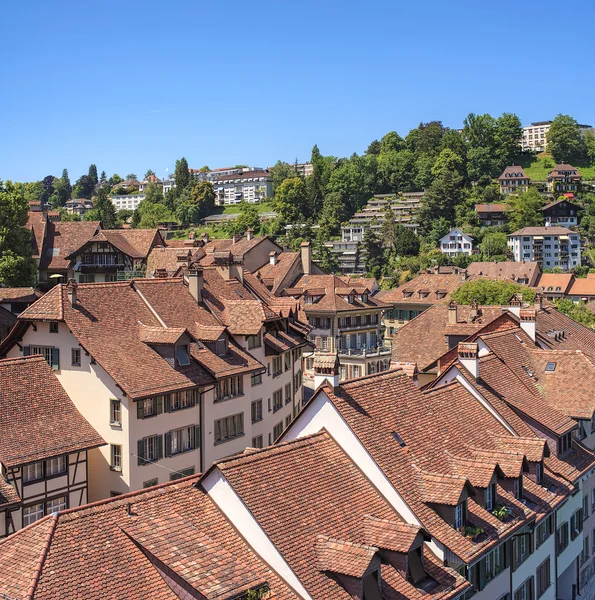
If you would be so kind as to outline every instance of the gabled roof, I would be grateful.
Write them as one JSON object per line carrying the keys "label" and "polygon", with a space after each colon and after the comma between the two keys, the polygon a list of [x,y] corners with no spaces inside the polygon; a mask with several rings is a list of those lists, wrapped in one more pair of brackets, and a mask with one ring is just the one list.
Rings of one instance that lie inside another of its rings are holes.
{"label": "gabled roof", "polygon": [[525,262],[521,263],[512,261],[503,261],[501,262],[471,262],[467,268],[467,274],[470,280],[481,277],[489,279],[506,280],[517,280],[520,278],[525,278],[533,285],[534,277],[541,272],[537,262]]}
{"label": "gabled roof", "polygon": [[516,165],[512,165],[506,167],[503,172],[499,177],[498,180],[523,179],[528,179],[528,177],[521,166]]}
{"label": "gabled roof", "polygon": [[568,205],[576,210],[580,210],[580,206],[572,202],[567,198],[561,198],[553,202],[547,204],[539,210],[544,211],[548,210],[563,203],[569,204]]}
{"label": "gabled roof", "polygon": [[[124,598],[128,600],[178,600],[184,594],[209,600],[226,600],[239,597],[249,590],[269,586],[275,600],[297,600],[298,596],[263,562],[226,520],[206,493],[195,485],[198,477],[192,477],[124,495],[46,517],[0,541],[0,571],[12,575],[0,578],[0,592],[12,598],[34,598],[38,600],[51,600],[76,596],[90,600],[103,600],[107,598]],[[177,594],[170,586],[173,574],[173,580],[180,585]]]}
{"label": "gabled roof", "polygon": [[16,288],[0,287],[0,303],[15,302],[33,302],[42,296],[42,293],[30,287],[18,287]]}
{"label": "gabled roof", "polygon": [[46,233],[40,260],[40,269],[59,270],[67,270],[70,262],[68,258],[71,253],[93,237],[100,228],[100,222],[96,221],[84,221],[58,222],[48,221],[46,225]]}
{"label": "gabled roof", "polygon": [[[320,570],[324,568],[356,577],[361,576],[379,546],[370,535],[369,517],[390,522],[402,522],[399,516],[325,430],[319,433],[258,451],[252,451],[218,461],[214,468],[218,468],[313,598],[345,600],[351,597],[334,578]],[[449,569],[441,569],[437,575],[439,586],[425,597],[432,598],[432,594],[447,597],[456,596],[467,585]],[[406,587],[404,598],[416,598],[417,590],[397,573],[393,567],[382,565],[382,580],[393,587],[398,583]]]}
{"label": "gabled roof", "polygon": [[131,258],[142,259],[146,259],[151,249],[157,245],[164,245],[164,242],[158,229],[125,229],[105,230],[105,229],[98,232],[93,236],[77,247],[72,249],[67,257],[72,259],[83,252],[90,245],[97,242],[107,242]]}
{"label": "gabled roof", "polygon": [[6,467],[12,467],[73,452],[96,447],[105,444],[104,440],[78,411],[62,387],[54,373],[41,355],[30,357],[0,360],[0,462]]}
{"label": "gabled roof", "polygon": [[589,273],[586,278],[573,278],[570,288],[567,292],[568,295],[579,296],[595,296],[595,274]]}
{"label": "gabled roof", "polygon": [[301,263],[301,253],[297,252],[292,252],[284,251],[277,254],[276,264],[272,264],[268,263],[263,266],[256,272],[256,276],[263,281],[270,282],[271,286],[271,290],[274,294],[278,292],[283,284],[292,283],[286,281],[292,270],[298,266],[298,263]]}
{"label": "gabled roof", "polygon": [[254,237],[250,239],[244,235],[234,243],[233,239],[219,239],[211,240],[203,246],[206,256],[199,261],[202,266],[208,266],[214,264],[215,252],[231,252],[232,256],[241,259],[254,248],[264,241],[268,240],[279,248],[279,251],[283,250],[272,239],[265,235],[260,237]]}
{"label": "gabled roof", "polygon": [[574,275],[571,273],[545,273],[540,276],[537,286],[543,291],[555,292],[563,294],[566,294],[570,285],[574,279]]}
{"label": "gabled roof", "polygon": [[46,215],[42,212],[36,211],[29,211],[28,216],[28,221],[26,226],[32,233],[32,244],[33,258],[39,259],[43,251],[44,240],[46,235],[47,221]]}
{"label": "gabled roof", "polygon": [[510,211],[510,206],[508,204],[500,203],[493,203],[489,204],[475,204],[475,211],[478,213],[501,213]]}
{"label": "gabled roof", "polygon": [[548,178],[557,177],[563,177],[567,176],[565,172],[572,171],[576,171],[576,174],[570,176],[577,177],[583,177],[577,169],[577,168],[569,164],[564,163],[560,163],[555,166],[548,174]]}
{"label": "gabled roof", "polygon": [[558,226],[538,226],[534,227],[525,227],[507,235],[508,237],[517,236],[553,236],[573,234],[577,233],[566,228]]}
{"label": "gabled roof", "polygon": [[464,282],[464,276],[457,274],[443,274],[425,273],[418,276],[396,288],[390,290],[378,292],[375,297],[386,303],[407,303],[430,304],[442,304],[447,303],[450,299],[450,295]]}

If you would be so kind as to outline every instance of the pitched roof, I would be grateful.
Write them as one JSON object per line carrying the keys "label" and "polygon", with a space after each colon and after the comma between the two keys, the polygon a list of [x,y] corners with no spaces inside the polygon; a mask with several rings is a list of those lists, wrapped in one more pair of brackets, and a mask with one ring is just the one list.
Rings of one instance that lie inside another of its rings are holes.
{"label": "pitched roof", "polygon": [[75,250],[81,246],[91,238],[100,228],[100,222],[96,221],[84,221],[58,222],[48,221],[46,225],[46,234],[44,242],[42,254],[40,260],[40,269],[63,270],[67,270],[70,262],[67,257]]}
{"label": "pitched roof", "polygon": [[0,360],[0,460],[7,468],[102,445],[104,440],[78,411],[62,387],[54,373],[41,355],[22,358]]}
{"label": "pitched roof", "polygon": [[26,227],[32,231],[32,243],[33,257],[37,259],[41,256],[46,232],[47,222],[46,216],[43,212],[33,211],[29,211],[28,216],[28,220]]}
{"label": "pitched roof", "polygon": [[570,285],[573,281],[574,277],[573,273],[545,273],[540,276],[537,286],[543,291],[552,291],[566,294]]}
{"label": "pitched roof", "polygon": [[277,254],[277,261],[275,265],[268,263],[261,267],[256,273],[257,277],[263,281],[270,288],[273,293],[277,293],[282,285],[286,283],[286,279],[301,260],[301,253],[297,252],[292,252],[284,251]]}
{"label": "pitched roof", "polygon": [[526,278],[529,282],[529,284],[533,284],[535,276],[540,273],[539,263],[535,262],[525,262],[521,263],[512,261],[503,261],[501,262],[474,262],[470,263],[467,269],[467,274],[470,279],[482,277],[486,278],[499,280],[504,279],[518,280],[520,278]]}
{"label": "pitched roof", "polygon": [[133,258],[140,259],[146,259],[151,249],[158,244],[165,245],[158,229],[120,229],[108,230],[104,229],[97,232],[94,236],[87,239],[77,247],[71,249],[68,257],[73,258],[82,252],[87,246],[97,242],[107,242],[112,245],[123,253]]}
{"label": "pitched roof", "polygon": [[478,213],[499,213],[506,212],[510,210],[510,206],[508,204],[500,203],[493,203],[489,204],[475,204],[475,211]]}
{"label": "pitched roof", "polygon": [[528,179],[528,177],[521,166],[516,165],[512,165],[506,167],[503,172],[498,178],[499,180],[508,179],[506,180],[513,179]]}
{"label": "pitched roof", "polygon": [[573,175],[573,177],[581,177],[581,175],[577,168],[569,164],[564,163],[560,163],[555,166],[548,174],[548,178],[555,177],[567,177],[566,172],[571,171],[576,171],[576,175]]}
{"label": "pitched roof", "polygon": [[243,259],[244,255],[250,251],[266,239],[274,243],[267,235],[259,237],[254,237],[250,239],[244,235],[234,243],[233,239],[219,239],[211,240],[203,246],[206,256],[200,260],[200,265],[205,266],[212,265],[215,261],[215,252],[231,252],[232,256]]}
{"label": "pitched roof", "polygon": [[463,277],[458,274],[443,274],[425,273],[418,276],[396,288],[386,291],[381,291],[375,296],[383,302],[388,303],[408,303],[431,304],[440,304],[447,303],[450,299],[450,295],[460,286],[463,281]]}
{"label": "pitched roof", "polygon": [[457,306],[457,324],[448,324],[448,315],[449,307],[441,304],[435,304],[401,327],[392,339],[392,357],[394,361],[417,363],[419,370],[423,371],[449,350],[448,341],[448,336],[467,336],[481,329],[502,315],[502,308],[493,306],[479,307],[481,313],[477,318],[473,318],[472,307],[463,305]]}
{"label": "pitched roof", "polygon": [[[322,572],[321,568],[334,569],[352,576],[360,576],[378,546],[370,536],[369,517],[387,521],[402,521],[384,498],[352,462],[326,431],[317,434],[255,452],[246,453],[218,461],[216,465],[303,584],[313,598],[331,598],[345,600],[351,597],[335,579]],[[440,584],[429,596],[443,594],[456,596],[466,584],[451,571],[442,569],[440,573],[450,581],[449,585]],[[391,567],[382,567],[382,579],[391,582],[393,577],[403,585],[408,583]],[[416,589],[409,583],[405,598],[415,598]],[[276,506],[274,512],[268,509],[272,505]],[[451,585],[459,591],[446,589]]]}
{"label": "pitched roof", "polygon": [[146,270],[148,276],[153,276],[156,270],[165,270],[170,276],[174,274],[181,265],[186,265],[190,262],[199,261],[204,255],[204,251],[200,248],[188,247],[183,245],[180,247],[153,247],[148,256]]}
{"label": "pitched roof", "polygon": [[33,302],[42,296],[42,293],[30,287],[18,287],[16,288],[0,287],[0,303],[15,302]]}
{"label": "pitched roof", "polygon": [[556,226],[539,226],[535,227],[525,227],[507,235],[509,236],[507,237],[518,236],[551,235],[565,235],[572,234],[576,233],[564,227]]}
{"label": "pitched roof", "polygon": [[[459,383],[453,383],[428,393],[421,393],[402,371],[390,371],[346,382],[334,390],[327,387],[322,388],[346,422],[421,522],[424,529],[464,560],[471,560],[509,535],[531,517],[531,510],[527,514],[520,505],[515,507],[515,519],[503,524],[478,505],[469,504],[475,520],[485,521],[487,536],[469,541],[445,521],[425,502],[438,502],[447,497],[451,503],[466,483],[467,475],[452,469],[452,457],[458,455],[480,463],[491,460],[477,454],[476,448],[487,448],[488,452],[493,451],[492,464],[496,470],[502,446],[498,437],[510,435],[509,431]],[[525,425],[522,433],[532,436],[531,430]],[[438,427],[435,420],[438,414],[443,416]],[[553,493],[548,499],[552,502],[558,497]],[[440,494],[437,490],[444,486],[445,494]],[[513,414],[511,410],[504,406],[506,412]],[[514,502],[507,500],[507,504],[514,506]]]}
{"label": "pitched roof", "polygon": [[[298,596],[264,563],[225,519],[206,493],[196,486],[197,477],[192,477],[56,514],[42,519],[0,542],[0,569],[12,576],[0,578],[0,592],[15,598],[34,597],[38,600],[50,600],[78,596],[87,600],[103,600],[107,598],[178,600],[183,593],[209,600],[221,600],[234,598],[267,584],[272,592],[271,598],[279,600],[297,600]],[[170,586],[172,579],[180,585],[181,591],[176,592]]]}
{"label": "pitched roof", "polygon": [[570,288],[566,293],[569,295],[580,296],[595,296],[595,277],[592,276],[595,274],[590,274],[585,278],[573,278]]}
{"label": "pitched roof", "polygon": [[572,202],[567,198],[561,198],[557,200],[549,203],[540,209],[541,211],[545,211],[562,203],[566,203],[573,207],[577,210],[581,208],[576,204]]}

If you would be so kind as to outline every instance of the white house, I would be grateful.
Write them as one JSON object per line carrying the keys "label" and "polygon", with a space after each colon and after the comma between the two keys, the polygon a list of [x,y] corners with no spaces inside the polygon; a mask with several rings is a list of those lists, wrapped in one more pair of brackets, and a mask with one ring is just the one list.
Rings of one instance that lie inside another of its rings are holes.
{"label": "white house", "polygon": [[569,270],[581,264],[580,234],[564,227],[556,226],[546,226],[542,227],[526,227],[508,235],[508,245],[516,262],[537,261],[542,269],[558,267],[564,270]]}
{"label": "white house", "polygon": [[470,236],[464,233],[458,228],[455,228],[440,240],[440,248],[441,252],[450,256],[455,256],[459,254],[471,255],[473,246],[473,238]]}

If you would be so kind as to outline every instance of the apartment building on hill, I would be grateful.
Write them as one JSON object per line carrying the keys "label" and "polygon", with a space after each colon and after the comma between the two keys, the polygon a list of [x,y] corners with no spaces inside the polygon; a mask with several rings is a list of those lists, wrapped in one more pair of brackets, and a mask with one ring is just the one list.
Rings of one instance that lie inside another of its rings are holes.
{"label": "apartment building on hill", "polygon": [[508,235],[508,246],[516,262],[529,261],[537,261],[543,269],[557,267],[567,271],[581,264],[580,234],[563,227],[557,226],[526,227]]}

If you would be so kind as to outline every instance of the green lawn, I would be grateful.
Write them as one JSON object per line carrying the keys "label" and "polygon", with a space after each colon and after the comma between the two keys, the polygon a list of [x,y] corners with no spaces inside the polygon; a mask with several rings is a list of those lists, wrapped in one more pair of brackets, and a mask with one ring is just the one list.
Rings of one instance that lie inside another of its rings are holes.
{"label": "green lawn", "polygon": [[[222,207],[218,207],[216,211],[212,214],[234,214],[239,213],[241,209],[239,204],[235,205],[226,206],[221,210]],[[273,202],[263,202],[255,205],[258,210],[259,214],[266,212],[273,212]]]}
{"label": "green lawn", "polygon": [[[549,156],[541,154],[537,156],[523,155],[518,156],[515,160],[515,164],[521,165],[529,178],[534,181],[546,181],[548,172],[555,166],[555,161]],[[595,165],[587,163],[589,161],[578,161],[573,163],[573,166],[577,167],[585,180],[591,180],[595,179]]]}

